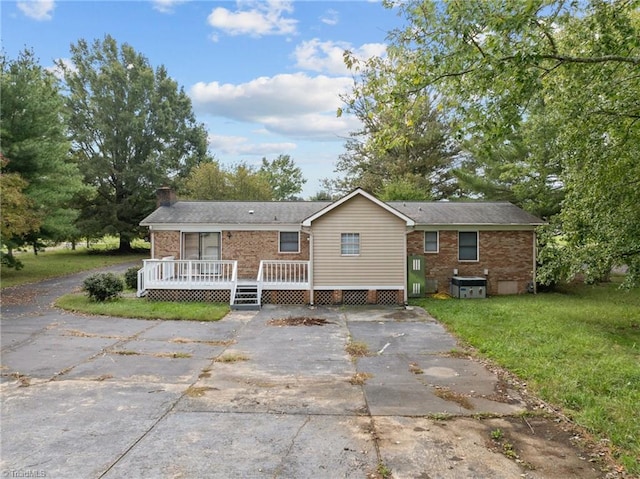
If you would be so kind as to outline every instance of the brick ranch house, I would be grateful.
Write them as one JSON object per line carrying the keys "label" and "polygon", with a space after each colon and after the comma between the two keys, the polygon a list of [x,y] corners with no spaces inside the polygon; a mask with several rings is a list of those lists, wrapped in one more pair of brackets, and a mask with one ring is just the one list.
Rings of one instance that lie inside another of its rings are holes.
{"label": "brick ranch house", "polygon": [[264,303],[297,304],[405,304],[408,298],[436,292],[449,292],[452,277],[479,277],[485,279],[487,294],[525,294],[535,282],[536,227],[543,224],[541,220],[507,202],[383,202],[360,188],[333,202],[179,201],[168,187],[158,191],[158,208],[140,223],[150,230],[151,255],[138,274],[138,295],[158,300],[198,300],[228,302],[235,307],[258,307]]}

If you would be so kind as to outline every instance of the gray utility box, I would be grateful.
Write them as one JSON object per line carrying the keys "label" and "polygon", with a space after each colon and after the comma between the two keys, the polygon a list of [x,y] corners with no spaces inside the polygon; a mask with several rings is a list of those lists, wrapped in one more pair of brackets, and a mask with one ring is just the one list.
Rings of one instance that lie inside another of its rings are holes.
{"label": "gray utility box", "polygon": [[486,298],[486,286],[487,282],[486,278],[480,277],[464,277],[454,276],[451,281],[450,294],[454,298],[466,299],[481,298]]}

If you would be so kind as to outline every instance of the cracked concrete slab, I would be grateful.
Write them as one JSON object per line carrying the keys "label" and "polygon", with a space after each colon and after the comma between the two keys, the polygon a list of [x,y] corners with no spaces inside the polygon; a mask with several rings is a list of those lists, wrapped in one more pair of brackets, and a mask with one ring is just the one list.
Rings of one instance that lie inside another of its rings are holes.
{"label": "cracked concrete slab", "polygon": [[44,471],[47,477],[98,477],[146,433],[181,395],[182,388],[173,384],[126,384],[110,382],[64,380],[27,387],[4,387],[2,391],[2,457],[0,468],[5,474],[9,471]]}
{"label": "cracked concrete slab", "polygon": [[[374,478],[386,469],[393,478],[602,478],[606,475],[585,459],[561,423],[525,414],[526,402],[494,373],[472,359],[450,354],[458,345],[445,329],[420,309],[380,308],[265,307],[259,312],[233,312],[219,322],[154,321],[72,315],[50,308],[50,299],[80,284],[82,275],[37,286],[42,297],[31,304],[2,305],[1,474],[20,477],[40,471],[48,477],[111,478],[121,477],[304,478]],[[366,343],[370,356],[352,358],[344,348],[351,340]],[[291,325],[282,319],[305,317],[320,319],[315,326]]]}

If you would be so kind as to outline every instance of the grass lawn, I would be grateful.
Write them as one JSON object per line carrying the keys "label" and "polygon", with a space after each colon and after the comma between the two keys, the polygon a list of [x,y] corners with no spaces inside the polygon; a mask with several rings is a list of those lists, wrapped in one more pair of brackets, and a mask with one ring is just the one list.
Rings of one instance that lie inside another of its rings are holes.
{"label": "grass lawn", "polygon": [[83,247],[79,247],[74,251],[67,249],[49,249],[36,255],[31,252],[19,253],[15,256],[25,265],[20,271],[8,268],[3,265],[0,271],[1,275],[0,284],[2,288],[39,281],[51,278],[121,263],[139,260],[141,265],[143,259],[150,258],[149,253],[144,253],[123,255],[117,254],[113,251],[94,247],[89,250]]}
{"label": "grass lawn", "polygon": [[91,314],[133,318],[175,320],[212,321],[216,321],[222,318],[229,312],[229,304],[194,302],[172,302],[150,301],[143,298],[135,298],[123,297],[113,301],[97,302],[91,301],[85,293],[71,293],[58,298],[55,303],[56,306],[66,310]]}
{"label": "grass lawn", "polygon": [[448,300],[428,299],[411,301],[425,309],[449,328],[455,335],[475,348],[479,353],[512,372],[527,382],[528,389],[542,399],[561,408],[564,414],[589,431],[599,440],[609,441],[615,456],[633,474],[640,476],[640,289],[621,291],[616,283],[594,286],[573,286],[562,292],[492,298],[485,300]]}

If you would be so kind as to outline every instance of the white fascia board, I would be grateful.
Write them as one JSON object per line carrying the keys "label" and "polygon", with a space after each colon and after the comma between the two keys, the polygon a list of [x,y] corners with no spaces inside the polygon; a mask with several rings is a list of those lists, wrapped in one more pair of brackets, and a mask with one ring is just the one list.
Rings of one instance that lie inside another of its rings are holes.
{"label": "white fascia board", "polygon": [[271,224],[216,224],[206,223],[198,224],[177,223],[173,224],[157,224],[149,226],[150,231],[166,231],[201,232],[230,231],[301,231],[301,225],[298,223],[289,224],[285,223]]}
{"label": "white fascia board", "polygon": [[473,230],[478,231],[534,231],[537,227],[543,225],[531,224],[480,224],[482,225],[474,224],[457,224],[451,223],[449,224],[431,224],[427,225],[419,224],[415,226],[414,231],[431,231],[452,230],[469,231]]}
{"label": "white fascia board", "polygon": [[360,188],[357,188],[349,194],[334,202],[319,211],[311,216],[302,221],[302,225],[306,227],[310,227],[312,222],[348,201],[356,195],[361,195],[392,214],[405,221],[407,226],[414,226],[415,222],[414,220],[365,191]]}

